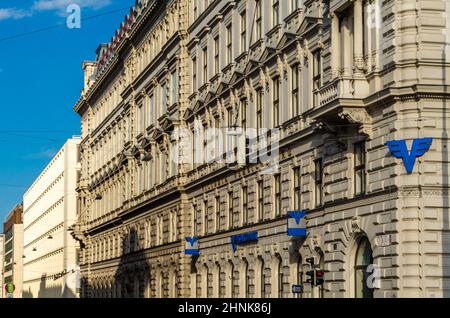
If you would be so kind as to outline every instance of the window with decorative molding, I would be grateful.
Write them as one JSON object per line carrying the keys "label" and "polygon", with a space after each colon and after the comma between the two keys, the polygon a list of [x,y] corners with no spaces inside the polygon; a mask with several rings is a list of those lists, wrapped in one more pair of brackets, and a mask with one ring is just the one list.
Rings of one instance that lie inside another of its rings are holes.
{"label": "window with decorative molding", "polygon": [[244,10],[240,15],[240,49],[241,53],[246,51],[247,49],[247,20],[246,11]]}
{"label": "window with decorative molding", "polygon": [[321,158],[315,161],[315,173],[314,177],[315,181],[315,205],[316,207],[320,207],[323,203],[323,162]]}
{"label": "window with decorative molding", "polygon": [[282,208],[282,185],[281,176],[280,174],[276,174],[273,179],[274,181],[274,185],[273,183],[274,189],[274,211],[275,217],[277,217],[281,216]]}
{"label": "window with decorative molding", "polygon": [[272,0],[272,27],[273,27],[277,26],[280,22],[280,1],[278,0]]}
{"label": "window with decorative molding", "polygon": [[280,122],[280,81],[279,77],[277,77],[273,79],[272,86],[273,89],[272,94],[273,99],[272,103],[273,105],[272,120],[272,124],[273,128],[275,128],[279,126]]}
{"label": "window with decorative molding", "polygon": [[218,35],[214,40],[214,74],[218,74],[220,71],[220,39]]}
{"label": "window with decorative molding", "polygon": [[359,196],[365,194],[366,190],[366,159],[365,146],[365,142],[362,142],[354,144],[354,192],[355,196]]}
{"label": "window with decorative molding", "polygon": [[263,24],[262,5],[262,0],[255,0],[255,41],[257,41],[263,38]]}
{"label": "window with decorative molding", "polygon": [[243,186],[242,189],[242,212],[243,214],[242,219],[242,223],[244,226],[248,224],[248,188],[247,186]]}
{"label": "window with decorative molding", "polygon": [[229,24],[226,28],[227,39],[226,48],[227,56],[226,54],[227,61],[227,65],[233,62],[233,31],[232,24]]}
{"label": "window with decorative molding", "polygon": [[294,209],[298,211],[301,210],[301,172],[300,167],[295,167],[293,170],[293,176],[294,182],[293,181],[294,196],[293,194],[294,202]]}
{"label": "window with decorative molding", "polygon": [[297,117],[300,113],[299,92],[299,66],[300,65],[296,64],[295,65],[291,67],[291,109],[292,117]]}

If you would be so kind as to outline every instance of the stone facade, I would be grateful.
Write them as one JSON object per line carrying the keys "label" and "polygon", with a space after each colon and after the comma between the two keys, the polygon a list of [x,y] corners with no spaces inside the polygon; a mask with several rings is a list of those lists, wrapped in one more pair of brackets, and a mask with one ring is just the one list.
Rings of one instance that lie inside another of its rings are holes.
{"label": "stone facade", "polygon": [[15,287],[12,297],[15,298],[21,298],[23,289],[23,258],[22,260],[23,252],[23,205],[18,203],[11,211],[6,218],[3,224],[3,256],[2,269],[3,277],[2,282],[3,296],[4,298],[9,297],[4,288],[4,284],[13,283]]}
{"label": "stone facade", "polygon": [[[75,108],[82,120],[82,168],[79,186],[79,216],[73,233],[84,247],[80,253],[83,297],[295,297],[290,286],[304,282],[307,258],[312,257],[326,273],[324,286],[313,291],[306,283],[303,297],[448,297],[448,179],[448,49],[450,5],[447,1],[314,0],[164,1],[138,1],[109,45],[99,46],[96,62],[84,62],[85,88]],[[279,170],[266,174],[264,163],[228,165],[216,160],[208,163],[175,164],[171,154],[179,139],[172,134],[178,128],[186,129],[194,134],[197,120],[205,128],[233,127],[279,129]],[[385,142],[405,139],[408,150],[416,138],[434,138],[430,150],[417,159],[412,173],[407,173],[403,161],[391,155]],[[286,213],[293,210],[307,210],[307,238],[291,238],[286,233]],[[233,253],[230,236],[258,231],[258,242],[241,245]],[[200,256],[192,257],[184,254],[185,237],[199,237]],[[367,278],[366,268],[373,263],[379,270],[376,288],[370,291],[363,287]]]}

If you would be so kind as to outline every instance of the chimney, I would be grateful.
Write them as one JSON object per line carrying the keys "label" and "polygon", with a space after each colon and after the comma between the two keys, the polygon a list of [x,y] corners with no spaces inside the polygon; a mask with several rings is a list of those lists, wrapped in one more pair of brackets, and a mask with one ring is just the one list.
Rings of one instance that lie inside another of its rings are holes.
{"label": "chimney", "polygon": [[104,43],[101,43],[98,47],[96,51],[96,61],[99,62],[100,60],[100,59],[107,50],[108,48],[108,44]]}
{"label": "chimney", "polygon": [[96,72],[97,62],[85,61],[82,65],[84,73],[84,84],[83,93],[87,91],[92,83],[94,78],[95,72]]}

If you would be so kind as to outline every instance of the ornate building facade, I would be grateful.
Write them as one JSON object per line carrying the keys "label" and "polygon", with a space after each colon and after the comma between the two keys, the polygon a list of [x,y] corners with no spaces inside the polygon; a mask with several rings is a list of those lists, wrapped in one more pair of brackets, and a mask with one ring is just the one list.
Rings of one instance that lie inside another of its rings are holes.
{"label": "ornate building facade", "polygon": [[[291,285],[304,284],[303,297],[448,297],[448,171],[448,50],[450,5],[445,1],[317,0],[157,1],[138,1],[109,44],[98,47],[96,62],[84,62],[85,87],[75,107],[82,120],[82,168],[79,189],[78,221],[73,232],[81,244],[82,297],[296,297]],[[194,142],[190,162],[176,162],[174,153],[183,137],[173,133],[179,129],[197,136],[196,122],[204,129],[232,127],[235,131],[257,130],[255,139],[236,137],[244,143],[246,162],[223,162],[222,152],[210,161]],[[250,163],[251,154],[261,154],[261,128],[278,132],[264,135],[271,151],[278,153],[276,168],[268,171],[265,162]],[[312,258],[325,272],[325,285],[312,291],[305,283],[306,258]],[[307,237],[291,237],[287,232],[288,211],[306,211]],[[185,237],[198,238],[199,256],[185,255]],[[253,232],[252,240],[236,246],[229,244]]]}

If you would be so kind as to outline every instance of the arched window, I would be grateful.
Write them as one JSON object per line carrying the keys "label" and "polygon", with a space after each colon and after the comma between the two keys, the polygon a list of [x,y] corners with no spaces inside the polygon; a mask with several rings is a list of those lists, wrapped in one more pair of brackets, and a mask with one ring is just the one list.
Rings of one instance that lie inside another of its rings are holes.
{"label": "arched window", "polygon": [[363,237],[359,242],[356,252],[355,263],[354,267],[355,287],[355,298],[373,298],[373,289],[368,287],[367,281],[370,274],[367,271],[368,266],[374,263],[373,262],[372,249],[370,243],[366,237]]}
{"label": "arched window", "polygon": [[229,260],[229,269],[230,287],[230,293],[232,298],[235,298],[236,296],[235,280],[235,276],[234,265],[231,260],[230,262]]}
{"label": "arched window", "polygon": [[265,273],[265,264],[263,259],[261,259],[260,262],[260,285],[261,291],[260,289],[261,297],[261,298],[265,298],[267,297],[266,292],[266,286],[265,282],[266,278]]}
{"label": "arched window", "polygon": [[243,292],[243,297],[248,298],[249,298],[250,293],[249,288],[249,266],[248,261],[244,259],[243,262],[243,270],[242,277],[244,281]]}
{"label": "arched window", "polygon": [[278,298],[283,298],[283,292],[284,288],[283,281],[283,266],[281,257],[279,257],[278,260],[278,267],[277,271],[278,275]]}

